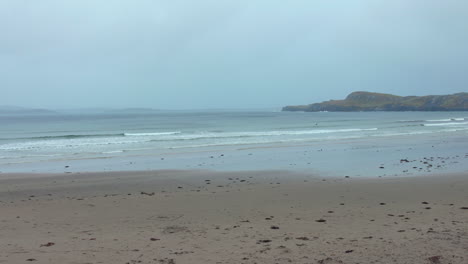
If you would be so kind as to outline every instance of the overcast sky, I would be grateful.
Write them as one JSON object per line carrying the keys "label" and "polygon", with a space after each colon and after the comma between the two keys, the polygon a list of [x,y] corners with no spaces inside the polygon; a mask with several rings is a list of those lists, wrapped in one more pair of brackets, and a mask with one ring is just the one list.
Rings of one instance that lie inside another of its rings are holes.
{"label": "overcast sky", "polygon": [[0,8],[0,105],[12,105],[53,108],[96,107],[149,107],[167,109],[212,108],[248,108],[279,107],[291,104],[304,104],[331,99],[343,98],[352,91],[361,90],[409,95],[440,94],[468,91],[468,0],[317,0],[289,1],[221,0],[125,0],[1,0]]}

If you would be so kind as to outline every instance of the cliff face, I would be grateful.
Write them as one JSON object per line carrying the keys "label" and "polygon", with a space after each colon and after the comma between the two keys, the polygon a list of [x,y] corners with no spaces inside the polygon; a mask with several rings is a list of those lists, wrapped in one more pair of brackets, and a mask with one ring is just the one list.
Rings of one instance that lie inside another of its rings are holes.
{"label": "cliff face", "polygon": [[282,111],[303,111],[307,112],[330,111],[468,111],[468,93],[460,93],[449,95],[410,96],[405,97],[388,94],[365,92],[353,92],[343,100],[332,100],[308,105],[290,106],[283,107]]}

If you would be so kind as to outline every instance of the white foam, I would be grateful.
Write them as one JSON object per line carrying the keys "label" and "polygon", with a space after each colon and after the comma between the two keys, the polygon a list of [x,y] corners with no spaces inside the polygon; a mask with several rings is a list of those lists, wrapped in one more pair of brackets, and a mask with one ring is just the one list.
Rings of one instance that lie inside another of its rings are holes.
{"label": "white foam", "polygon": [[160,132],[142,133],[124,133],[125,136],[157,136],[174,135],[182,133],[179,131],[175,131],[177,132]]}
{"label": "white foam", "polygon": [[121,153],[125,152],[122,150],[114,150],[116,151],[111,151],[101,152],[104,154],[110,154]]}
{"label": "white foam", "polygon": [[385,137],[390,136],[388,137],[395,136],[408,136],[413,135],[430,134],[439,132],[441,131],[415,131],[411,132],[402,132],[386,133],[378,135],[374,135],[380,137]]}
{"label": "white foam", "polygon": [[452,122],[448,123],[436,123],[428,124],[424,124],[424,126],[447,126],[451,127],[464,126],[468,125],[468,122]]}
{"label": "white foam", "polygon": [[442,119],[428,120],[425,121],[429,122],[443,122],[458,121],[463,121],[466,119],[464,118],[450,118],[446,119]]}
{"label": "white foam", "polygon": [[371,128],[365,129],[357,128],[355,129],[320,129],[314,130],[280,131],[274,131],[252,132],[238,132],[216,133],[204,132],[196,134],[188,134],[176,135],[171,137],[167,137],[153,140],[153,141],[168,140],[186,140],[207,139],[209,138],[214,139],[231,138],[254,137],[263,137],[286,136],[296,136],[317,134],[338,133],[363,132],[361,131],[372,131],[379,130],[376,128]]}
{"label": "white foam", "polygon": [[71,139],[49,140],[33,141],[16,143],[12,143],[0,145],[0,150],[13,151],[35,150],[50,149],[71,148],[75,148],[93,146],[121,144],[126,144],[139,143],[142,141],[128,140],[122,140],[117,137],[115,138],[106,138],[98,139],[94,138],[80,139]]}
{"label": "white foam", "polygon": [[[179,146],[172,146],[167,149],[174,149],[195,148],[211,147],[224,146],[232,146],[251,145],[272,144],[287,143],[310,142],[322,140],[318,138],[310,138],[306,139],[305,137],[301,139],[269,139],[250,141],[228,141],[215,143],[199,144],[191,144]],[[359,136],[348,136],[344,137],[339,137],[333,138],[331,137],[326,139],[346,139],[359,138]]]}
{"label": "white foam", "polygon": [[275,141],[282,137],[294,137],[310,135],[359,132],[370,131],[376,131],[378,128],[351,128],[347,129],[327,129],[305,130],[277,131],[247,132],[201,132],[193,134],[181,134],[181,132],[136,133],[125,134],[129,137],[118,137],[80,138],[45,140],[23,142],[0,145],[0,150],[9,151],[16,151],[49,150],[66,149],[83,148],[95,146],[118,145],[124,145],[155,142],[185,141],[196,140],[222,140],[226,141],[237,138],[252,138],[252,140],[244,140],[240,143],[247,141],[252,143],[265,141],[265,138],[275,138]]}

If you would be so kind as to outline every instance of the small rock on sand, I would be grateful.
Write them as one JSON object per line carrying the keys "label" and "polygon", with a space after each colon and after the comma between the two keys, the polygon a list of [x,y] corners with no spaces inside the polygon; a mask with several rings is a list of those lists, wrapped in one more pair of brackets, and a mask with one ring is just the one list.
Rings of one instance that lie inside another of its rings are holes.
{"label": "small rock on sand", "polygon": [[49,247],[55,245],[55,243],[51,242],[49,242],[45,244],[41,244],[40,247]]}

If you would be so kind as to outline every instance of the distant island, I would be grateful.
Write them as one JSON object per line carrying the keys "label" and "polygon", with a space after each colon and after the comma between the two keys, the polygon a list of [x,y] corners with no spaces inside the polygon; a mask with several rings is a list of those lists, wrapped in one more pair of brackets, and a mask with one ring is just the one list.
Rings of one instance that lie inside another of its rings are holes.
{"label": "distant island", "polygon": [[0,115],[47,115],[58,114],[54,111],[45,109],[29,108],[14,106],[6,106],[0,105]]}
{"label": "distant island", "polygon": [[104,115],[127,114],[141,114],[141,115],[158,113],[164,111],[150,108],[84,108],[52,110],[45,109],[31,108],[15,106],[4,106],[0,105],[0,116],[20,116],[24,115],[28,116],[33,115],[72,115],[95,114]]}
{"label": "distant island", "polygon": [[333,100],[306,105],[288,106],[282,108],[282,111],[293,111],[316,112],[324,111],[337,112],[372,111],[468,111],[468,93],[458,93],[450,95],[407,96],[400,96],[388,94],[358,91],[350,94],[343,100]]}

